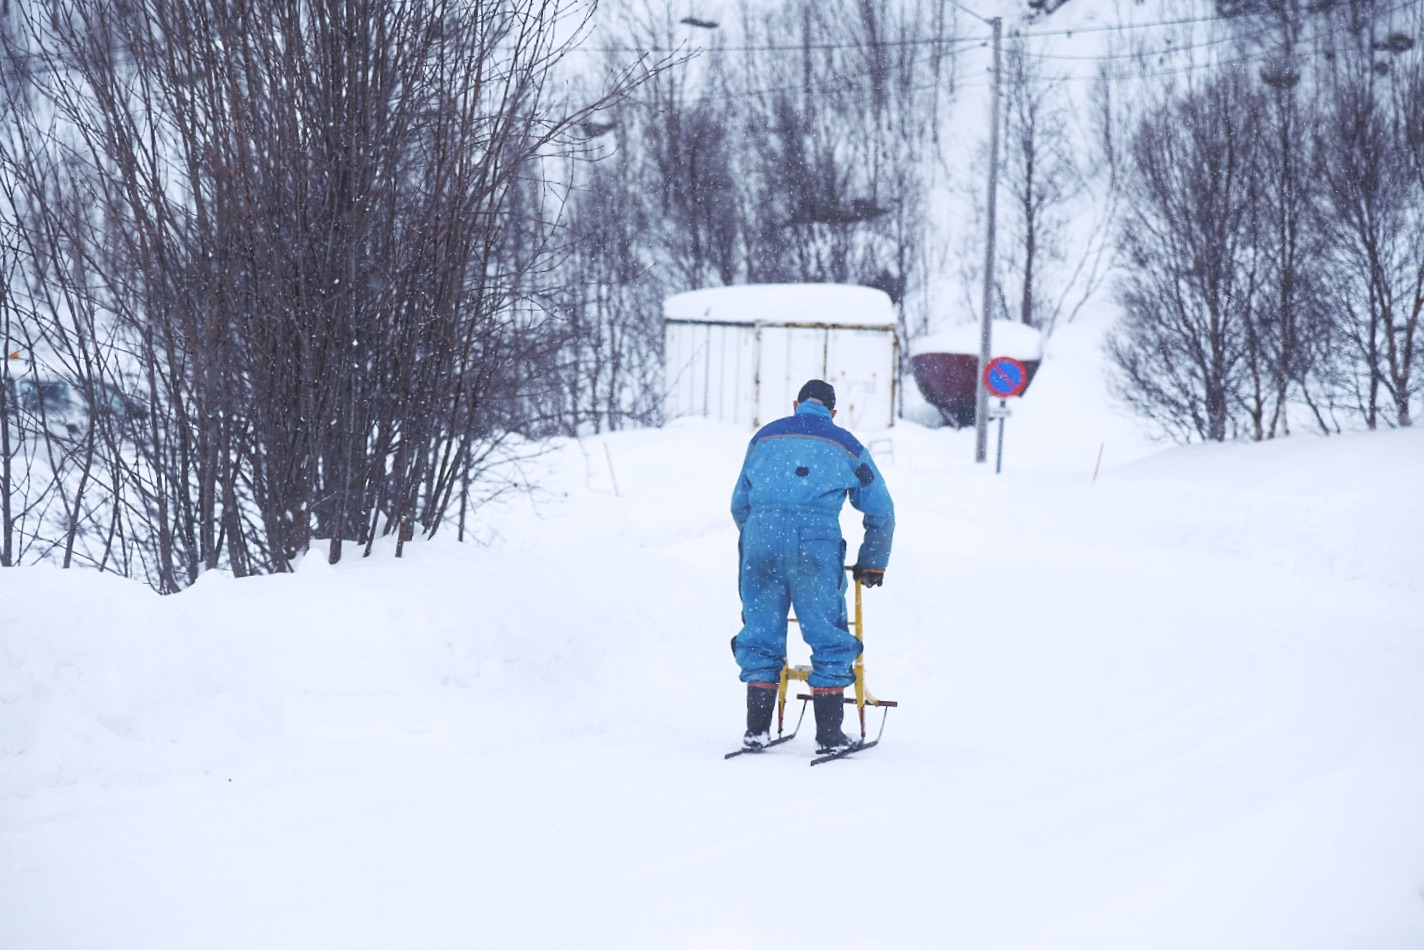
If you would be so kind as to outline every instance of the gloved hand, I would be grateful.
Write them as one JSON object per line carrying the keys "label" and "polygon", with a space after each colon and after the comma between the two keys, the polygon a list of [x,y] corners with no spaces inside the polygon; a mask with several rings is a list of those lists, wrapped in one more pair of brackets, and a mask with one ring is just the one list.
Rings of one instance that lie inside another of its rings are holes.
{"label": "gloved hand", "polygon": [[867,587],[880,587],[883,583],[885,571],[877,569],[864,568],[857,564],[852,567],[853,578]]}

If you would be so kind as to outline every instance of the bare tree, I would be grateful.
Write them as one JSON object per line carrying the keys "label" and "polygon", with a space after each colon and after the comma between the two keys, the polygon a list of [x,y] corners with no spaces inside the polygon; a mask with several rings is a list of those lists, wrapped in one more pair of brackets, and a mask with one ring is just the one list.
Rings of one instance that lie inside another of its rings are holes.
{"label": "bare tree", "polygon": [[1076,159],[1078,149],[1073,137],[1070,109],[1057,78],[1045,74],[1040,61],[1029,52],[1027,38],[1020,32],[1011,35],[1005,63],[1004,126],[1006,148],[1002,182],[1010,198],[1005,230],[1005,270],[1013,274],[1017,287],[1016,300],[1009,301],[1010,290],[1001,279],[1000,296],[1007,316],[1050,333],[1063,307],[1066,288],[1050,285],[1047,272],[1066,261],[1065,239],[1070,221],[1070,206],[1086,187]]}
{"label": "bare tree", "polygon": [[[1403,427],[1413,423],[1411,406],[1421,389],[1417,372],[1424,305],[1424,176],[1420,172],[1420,94],[1423,90],[1419,50],[1407,34],[1382,31],[1380,18],[1369,3],[1370,14],[1338,35],[1324,94],[1324,119],[1318,139],[1319,173],[1326,187],[1326,232],[1330,243],[1331,283],[1338,320],[1353,352],[1353,363],[1345,372],[1355,380],[1360,412],[1370,429],[1382,419]],[[1392,405],[1392,419],[1383,415],[1385,399]],[[1416,11],[1413,25],[1416,33],[1424,22]]]}
{"label": "bare tree", "polygon": [[29,99],[5,156],[14,226],[32,281],[22,300],[35,337],[94,400],[116,375],[131,380],[143,407],[136,432],[92,427],[72,439],[75,477],[58,481],[69,524],[84,524],[95,492],[135,521],[125,534],[148,549],[150,578],[169,591],[220,564],[239,572],[282,570],[317,538],[330,538],[329,557],[411,522],[433,534],[457,502],[463,517],[472,488],[506,439],[527,422],[527,365],[557,320],[539,304],[554,232],[543,162],[567,148],[569,133],[603,102],[560,102],[550,80],[579,32],[553,0],[268,0],[232,6],[149,0],[117,7],[102,0],[59,0],[23,20],[25,44],[11,43],[5,65],[26,75]]}
{"label": "bare tree", "polygon": [[[1217,3],[1245,50],[1260,60],[1258,74],[1269,106],[1262,117],[1267,171],[1262,181],[1263,225],[1259,230],[1265,303],[1248,327],[1248,363],[1253,383],[1243,397],[1257,438],[1289,431],[1288,406],[1303,402],[1325,433],[1341,428],[1335,409],[1352,400],[1359,418],[1371,428],[1381,419],[1405,425],[1418,392],[1418,317],[1412,300],[1418,298],[1421,194],[1411,180],[1420,149],[1410,142],[1410,122],[1420,114],[1418,41],[1424,21],[1417,6],[1365,1],[1346,4],[1319,4],[1296,0],[1235,0]],[[1394,403],[1393,420],[1383,414],[1388,401]]]}
{"label": "bare tree", "polygon": [[1334,330],[1330,317],[1325,279],[1326,255],[1320,188],[1310,168],[1313,143],[1318,140],[1318,112],[1302,101],[1301,12],[1284,6],[1276,12],[1275,44],[1257,74],[1264,87],[1260,117],[1262,137],[1261,220],[1256,233],[1262,257],[1261,307],[1255,309],[1248,330],[1250,384],[1245,400],[1256,440],[1290,433],[1289,406],[1296,397],[1309,406],[1324,433],[1331,431],[1320,409],[1318,386]]}
{"label": "bare tree", "polygon": [[1107,343],[1117,370],[1113,392],[1178,439],[1225,440],[1230,434],[1246,354],[1246,328],[1259,306],[1259,264],[1255,244],[1258,214],[1260,98],[1242,69],[1229,69],[1151,111],[1141,122],[1132,145],[1133,167],[1126,186],[1127,212],[1119,242],[1126,273],[1118,288],[1125,318]]}
{"label": "bare tree", "polygon": [[559,411],[561,431],[654,420],[661,383],[661,299],[672,291],[733,282],[826,281],[861,283],[882,288],[898,303],[927,280],[928,198],[938,145],[940,105],[952,78],[952,25],[942,4],[848,0],[831,4],[799,2],[777,10],[743,9],[739,24],[724,23],[699,55],[686,57],[688,32],[666,8],[644,2],[604,51],[615,72],[648,61],[658,67],[636,99],[607,110],[585,126],[590,162],[576,165],[565,231],[571,243],[561,273],[570,292],[559,299],[569,330],[557,364],[561,390],[568,398]]}
{"label": "bare tree", "polygon": [[750,52],[729,93],[741,98],[738,149],[745,163],[737,179],[744,189],[747,280],[837,281],[878,285],[899,302],[910,285],[924,283],[922,247],[928,233],[927,200],[938,144],[940,105],[952,73],[952,23],[925,5],[862,1],[796,5],[744,25]]}

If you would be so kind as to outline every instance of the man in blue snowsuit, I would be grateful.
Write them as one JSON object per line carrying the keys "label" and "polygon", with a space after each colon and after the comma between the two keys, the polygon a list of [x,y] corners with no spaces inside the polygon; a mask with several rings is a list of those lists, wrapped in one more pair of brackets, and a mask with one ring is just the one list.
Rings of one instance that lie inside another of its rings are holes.
{"label": "man in blue snowsuit", "polygon": [[794,606],[802,635],[812,651],[812,670],[808,682],[812,688],[819,754],[842,751],[855,745],[843,732],[844,688],[854,684],[853,663],[863,650],[860,641],[849,632],[846,613],[845,544],[840,532],[839,514],[846,497],[863,514],[864,536],[852,574],[867,587],[880,586],[888,562],[894,526],[893,501],[870,455],[849,432],[834,424],[835,391],[823,380],[810,380],[800,389],[792,415],[763,426],[752,439],[732,497],[731,511],[740,532],[740,589],[744,626],[732,644],[747,690],[747,728],[742,747],[759,752],[770,740],[770,725],[786,651],[789,606]]}

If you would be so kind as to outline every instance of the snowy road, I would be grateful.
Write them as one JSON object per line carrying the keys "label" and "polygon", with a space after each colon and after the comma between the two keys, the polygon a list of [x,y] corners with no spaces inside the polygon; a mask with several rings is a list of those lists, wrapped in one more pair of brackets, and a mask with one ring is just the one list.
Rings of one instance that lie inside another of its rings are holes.
{"label": "snowy road", "polygon": [[[906,428],[884,466],[902,517],[888,586],[865,594],[871,688],[897,701],[883,745],[859,759],[810,770],[808,739],[755,759],[721,760],[738,739],[741,697],[725,642],[736,625],[732,528],[722,512],[742,433],[694,426],[612,438],[621,497],[607,490],[597,451],[551,459],[570,497],[506,509],[488,522],[495,548],[420,544],[400,563],[386,557],[331,568],[312,560],[295,577],[207,581],[175,599],[132,597],[132,649],[142,652],[146,626],[201,632],[231,675],[212,687],[226,724],[246,716],[246,727],[187,758],[182,741],[136,768],[81,699],[32,725],[32,743],[62,732],[104,766],[91,775],[22,770],[0,805],[0,946],[22,948],[686,947],[1413,948],[1424,944],[1424,592],[1383,568],[1341,572],[1333,552],[1350,551],[1355,527],[1286,517],[1304,510],[1367,518],[1382,560],[1412,552],[1418,490],[1400,479],[1423,444],[1414,433],[1384,434],[1360,467],[1381,473],[1347,498],[1338,494],[1336,442],[1307,443],[1283,464],[1276,448],[1203,449],[1125,467],[1098,483],[1038,470],[996,478],[960,462],[961,436]],[[68,574],[29,571],[26,602],[71,595],[75,625],[117,609]],[[156,710],[134,700],[123,728],[160,743],[168,718],[216,715],[194,696]],[[1296,502],[1273,514],[1272,471],[1290,471]],[[9,642],[23,683],[47,658]],[[252,661],[232,674],[231,650]]]}

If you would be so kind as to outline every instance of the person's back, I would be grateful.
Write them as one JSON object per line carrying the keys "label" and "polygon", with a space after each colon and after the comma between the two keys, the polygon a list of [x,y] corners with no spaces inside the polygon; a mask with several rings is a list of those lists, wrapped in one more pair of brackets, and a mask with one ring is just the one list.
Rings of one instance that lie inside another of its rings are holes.
{"label": "person's back", "polygon": [[854,682],[852,666],[862,647],[848,629],[845,604],[845,545],[840,533],[839,514],[847,498],[864,516],[865,535],[855,564],[855,576],[869,586],[879,586],[888,562],[894,526],[893,501],[870,455],[851,434],[833,423],[835,395],[831,385],[814,379],[802,387],[792,415],[764,426],[752,439],[732,498],[732,513],[741,533],[740,590],[745,624],[733,643],[743,682],[748,683],[748,725],[743,747],[759,750],[769,739],[770,718],[785,657],[788,609],[794,606],[802,634],[812,651],[812,671],[808,680],[815,698],[818,746],[832,752],[851,743],[841,731],[843,690]]}

